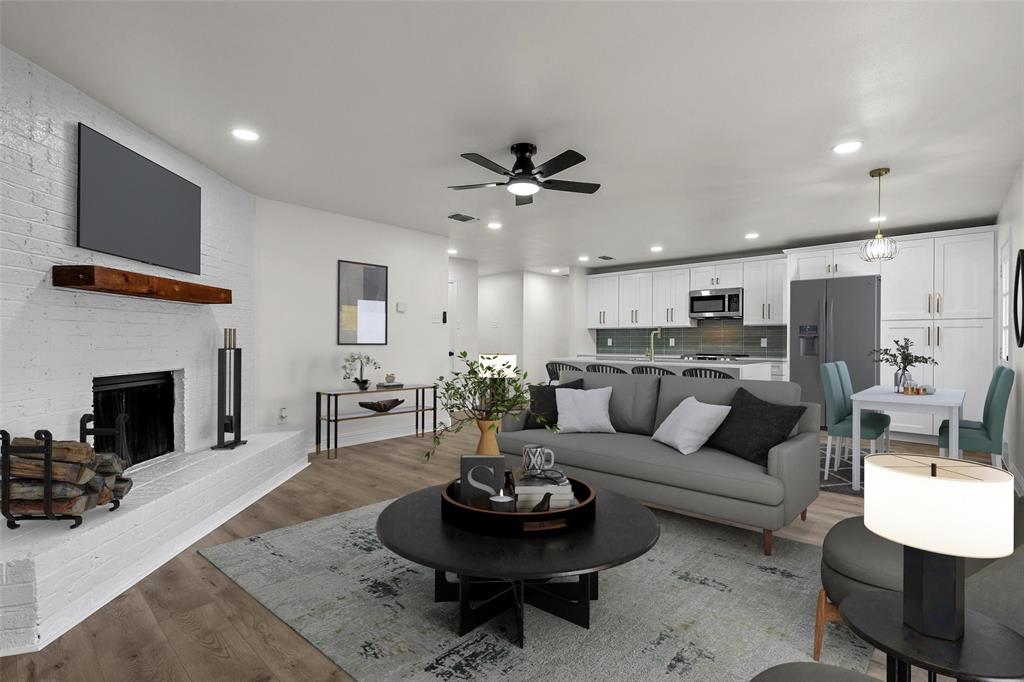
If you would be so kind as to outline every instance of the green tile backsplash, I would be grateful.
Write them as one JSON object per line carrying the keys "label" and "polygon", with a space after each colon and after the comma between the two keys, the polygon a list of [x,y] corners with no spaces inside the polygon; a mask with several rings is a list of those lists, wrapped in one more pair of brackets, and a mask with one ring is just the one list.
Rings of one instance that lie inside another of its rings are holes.
{"label": "green tile backsplash", "polygon": [[[660,355],[685,355],[699,353],[746,354],[754,357],[781,357],[786,355],[787,349],[786,327],[782,325],[745,325],[739,320],[700,320],[694,328],[663,328],[661,338],[655,338],[655,354]],[[646,354],[650,334],[654,328],[632,328],[628,329],[597,329],[597,354]],[[767,347],[761,348],[760,341],[762,337],[767,338]],[[670,347],[668,339],[675,339],[675,345]]]}

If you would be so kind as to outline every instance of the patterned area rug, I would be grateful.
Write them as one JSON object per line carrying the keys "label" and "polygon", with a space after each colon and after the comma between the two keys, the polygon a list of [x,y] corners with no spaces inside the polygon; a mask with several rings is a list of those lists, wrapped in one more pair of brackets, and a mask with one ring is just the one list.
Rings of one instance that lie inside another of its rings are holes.
{"label": "patterned area rug", "polygon": [[[385,502],[202,550],[205,557],[351,675],[360,680],[706,680],[746,682],[761,670],[782,662],[810,660],[821,548],[777,538],[771,558],[760,553],[760,533],[656,511],[663,534],[653,550],[636,561],[601,573],[600,599],[593,603],[589,631],[527,605],[524,650],[512,643],[514,625],[508,613],[461,637],[455,635],[457,604],[433,602],[433,571],[401,559],[380,545],[373,526]],[[823,661],[865,672],[872,651],[840,624],[829,625]]]}
{"label": "patterned area rug", "polygon": [[[852,490],[852,456],[847,448],[844,452],[844,456],[838,460],[838,469],[836,469],[835,459],[837,447],[833,445],[833,460],[829,472],[828,478],[820,481],[820,490],[854,496],[863,497],[863,458],[861,463],[862,487],[859,491]],[[820,452],[819,472],[823,473],[825,469],[825,445],[821,444]],[[862,455],[868,454],[862,450]]]}

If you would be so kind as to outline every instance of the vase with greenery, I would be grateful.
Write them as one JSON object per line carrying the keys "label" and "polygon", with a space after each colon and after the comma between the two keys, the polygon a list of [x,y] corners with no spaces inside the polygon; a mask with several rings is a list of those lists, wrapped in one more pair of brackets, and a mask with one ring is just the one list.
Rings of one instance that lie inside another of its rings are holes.
{"label": "vase with greenery", "polygon": [[437,397],[441,408],[449,414],[451,423],[435,431],[431,448],[426,454],[427,459],[437,450],[444,436],[450,433],[459,433],[467,424],[475,423],[480,431],[476,454],[485,455],[500,455],[496,435],[502,418],[508,414],[519,414],[529,408],[529,393],[526,373],[510,363],[493,364],[469,359],[464,350],[458,357],[465,366],[464,370],[453,370],[449,377],[438,377]]}
{"label": "vase with greenery", "polygon": [[380,369],[380,364],[370,356],[364,353],[353,352],[346,357],[342,364],[343,376],[345,380],[351,379],[358,387],[361,390],[367,390],[369,385],[369,380],[364,377],[364,369]]}
{"label": "vase with greenery", "polygon": [[905,337],[902,341],[893,339],[895,349],[887,348],[874,349],[870,352],[875,362],[889,365],[897,369],[894,375],[894,389],[897,393],[902,391],[902,387],[911,380],[909,369],[920,364],[938,365],[933,357],[915,354],[912,350],[914,343],[909,338]]}

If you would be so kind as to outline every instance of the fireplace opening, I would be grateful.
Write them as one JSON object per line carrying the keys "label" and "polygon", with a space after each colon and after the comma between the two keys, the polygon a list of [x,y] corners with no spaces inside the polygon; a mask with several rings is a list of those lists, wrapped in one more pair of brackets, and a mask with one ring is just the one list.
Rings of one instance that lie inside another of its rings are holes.
{"label": "fireplace opening", "polygon": [[[95,427],[112,427],[118,414],[127,414],[126,433],[127,453],[130,464],[137,464],[174,451],[174,382],[172,372],[153,372],[93,378]],[[96,437],[96,446],[98,451],[114,451],[113,437]]]}

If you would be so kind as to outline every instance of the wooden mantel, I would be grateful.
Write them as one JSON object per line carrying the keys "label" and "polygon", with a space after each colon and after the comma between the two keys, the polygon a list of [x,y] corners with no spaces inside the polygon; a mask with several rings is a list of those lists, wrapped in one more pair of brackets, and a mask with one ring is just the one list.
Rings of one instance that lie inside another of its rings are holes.
{"label": "wooden mantel", "polygon": [[227,289],[151,275],[140,274],[113,268],[93,265],[57,265],[52,268],[53,286],[96,292],[198,304],[232,304],[232,291]]}

